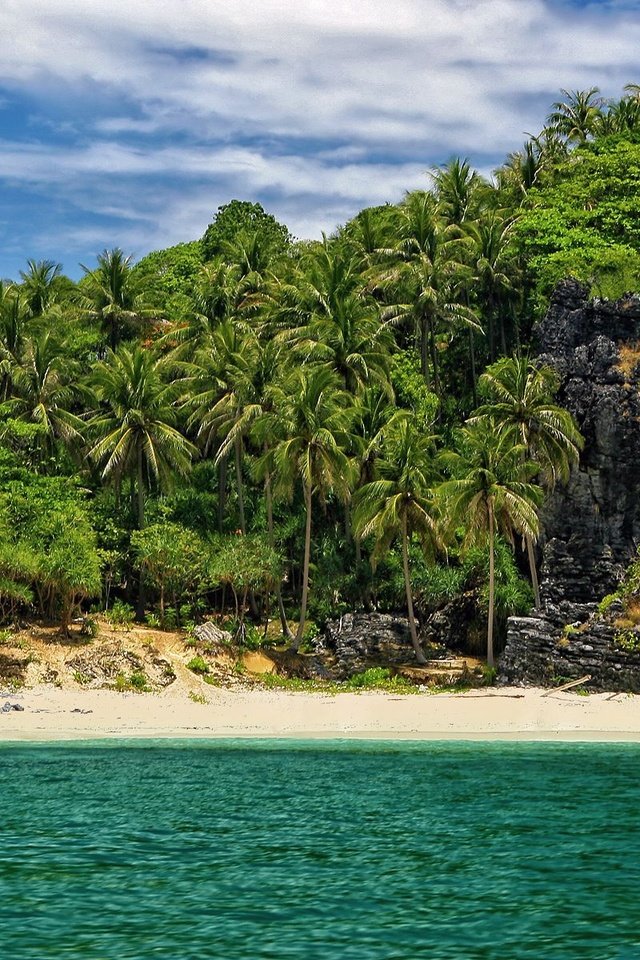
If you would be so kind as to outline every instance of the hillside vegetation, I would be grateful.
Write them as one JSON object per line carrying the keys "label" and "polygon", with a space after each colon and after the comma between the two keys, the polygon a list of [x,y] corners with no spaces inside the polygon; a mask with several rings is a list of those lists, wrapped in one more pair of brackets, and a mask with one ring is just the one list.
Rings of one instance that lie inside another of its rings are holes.
{"label": "hillside vegetation", "polygon": [[535,547],[540,506],[554,484],[565,480],[583,442],[570,416],[555,404],[557,375],[530,362],[531,330],[558,279],[570,275],[590,283],[594,295],[613,297],[640,286],[640,88],[631,84],[620,101],[602,102],[596,90],[566,94],[552,107],[546,129],[511,155],[488,183],[461,158],[430,171],[427,190],[408,193],[400,203],[365,209],[322,241],[299,241],[259,205],[235,200],[219,208],[202,238],[150,254],[136,264],[120,249],[104,250],[76,285],[55,261],[28,262],[19,277],[0,285],[0,617],[8,628],[32,617],[57,624],[67,636],[78,610],[133,609],[154,628],[179,629],[206,616],[225,616],[240,643],[280,617],[284,642],[299,650],[327,620],[354,609],[407,610],[417,661],[425,660],[415,618],[459,596],[471,597],[490,664],[506,617],[538,602]]}

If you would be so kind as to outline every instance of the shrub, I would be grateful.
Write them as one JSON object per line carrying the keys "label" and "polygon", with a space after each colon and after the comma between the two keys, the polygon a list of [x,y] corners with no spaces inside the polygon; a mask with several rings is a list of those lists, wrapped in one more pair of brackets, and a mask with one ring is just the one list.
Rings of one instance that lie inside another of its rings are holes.
{"label": "shrub", "polygon": [[196,673],[201,674],[209,674],[209,666],[203,656],[197,655],[190,660],[187,664],[187,668]]}
{"label": "shrub", "polygon": [[129,627],[134,622],[135,616],[134,608],[130,605],[117,599],[113,604],[110,610],[105,613],[105,617],[112,626],[125,626]]}

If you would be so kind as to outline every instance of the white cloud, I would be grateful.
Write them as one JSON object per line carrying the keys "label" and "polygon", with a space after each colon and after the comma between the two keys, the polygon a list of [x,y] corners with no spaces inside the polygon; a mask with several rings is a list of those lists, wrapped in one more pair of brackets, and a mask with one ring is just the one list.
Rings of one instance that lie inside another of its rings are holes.
{"label": "white cloud", "polygon": [[27,93],[39,105],[38,112],[70,125],[63,145],[52,145],[46,123],[35,124],[29,144],[6,141],[0,155],[0,179],[38,191],[47,187],[88,214],[106,212],[123,220],[121,236],[165,234],[168,217],[192,236],[200,234],[216,205],[234,196],[263,197],[301,236],[331,226],[365,204],[397,199],[405,189],[421,184],[423,170],[458,153],[486,162],[518,146],[524,130],[537,131],[559,89],[600,85],[606,95],[618,94],[624,82],[637,79],[637,52],[640,47],[638,3],[620,0],[583,7],[547,0],[361,0],[136,0],[3,0],[3,34],[11,39],[0,51],[0,83],[11,93]]}

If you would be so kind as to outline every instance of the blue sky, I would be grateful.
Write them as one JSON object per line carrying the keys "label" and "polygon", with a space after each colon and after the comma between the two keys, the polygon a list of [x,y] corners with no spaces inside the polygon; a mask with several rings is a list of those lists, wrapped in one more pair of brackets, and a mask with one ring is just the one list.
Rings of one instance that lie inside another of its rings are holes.
{"label": "blue sky", "polygon": [[428,185],[427,169],[456,155],[465,156],[486,173],[524,141],[524,131],[537,132],[560,88],[577,89],[598,85],[606,96],[619,96],[624,82],[640,82],[640,0],[154,0],[3,0],[0,68],[0,277],[16,277],[28,257],[60,260],[69,276],[79,276],[78,262],[93,266],[97,252],[118,245],[136,258],[151,250],[200,236],[219,205],[233,198],[258,200],[302,238],[320,237],[366,205],[400,199],[405,190]]}

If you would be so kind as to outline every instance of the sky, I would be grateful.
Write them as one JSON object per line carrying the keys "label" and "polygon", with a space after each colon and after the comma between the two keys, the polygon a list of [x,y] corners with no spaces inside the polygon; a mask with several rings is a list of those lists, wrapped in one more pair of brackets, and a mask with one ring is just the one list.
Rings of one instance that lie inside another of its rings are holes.
{"label": "sky", "polygon": [[525,132],[537,133],[559,92],[599,86],[603,95],[619,97],[626,82],[640,82],[640,0],[236,0],[0,0],[3,41],[0,50],[0,277],[16,277],[28,258],[56,260],[74,279],[103,250],[119,246],[137,259],[151,250],[200,237],[219,206],[234,198],[260,202],[299,238],[318,238],[369,205],[400,200],[406,190],[428,187],[428,170],[458,155],[488,174],[525,140]]}

